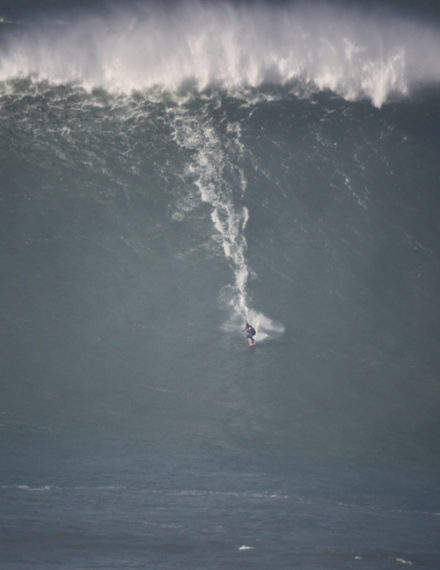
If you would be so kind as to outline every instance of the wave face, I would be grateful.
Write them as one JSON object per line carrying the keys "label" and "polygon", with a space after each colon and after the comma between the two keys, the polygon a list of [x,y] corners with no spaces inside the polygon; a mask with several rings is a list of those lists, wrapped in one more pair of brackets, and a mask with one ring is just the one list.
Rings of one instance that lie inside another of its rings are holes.
{"label": "wave face", "polygon": [[[437,77],[429,52],[416,64],[415,59],[438,35],[428,24],[370,10],[296,6],[179,4],[167,12],[156,6],[77,14],[2,23],[0,101],[0,323],[0,402],[2,538],[1,564],[9,568],[213,568],[322,568],[350,570],[355,566],[438,568],[440,440],[440,373],[438,293],[440,288],[440,89],[416,87]],[[362,83],[379,63],[388,61],[389,83]],[[247,318],[257,331],[255,348],[250,348],[242,331]],[[391,54],[402,54],[398,66]]]}
{"label": "wave face", "polygon": [[26,25],[24,30],[19,28],[2,48],[0,55],[0,78],[4,80],[16,77],[31,76],[59,84],[74,82],[90,88],[101,87],[126,93],[158,87],[175,91],[190,83],[200,91],[214,85],[231,90],[254,87],[267,83],[288,85],[307,94],[311,90],[330,90],[349,100],[368,98],[378,108],[391,96],[406,96],[417,87],[440,82],[440,34],[436,25],[397,16],[390,12],[344,8],[323,3],[310,6],[299,4],[285,4],[277,5],[186,2],[164,7],[153,5],[117,9],[100,16],[77,15],[71,21],[55,20]]}

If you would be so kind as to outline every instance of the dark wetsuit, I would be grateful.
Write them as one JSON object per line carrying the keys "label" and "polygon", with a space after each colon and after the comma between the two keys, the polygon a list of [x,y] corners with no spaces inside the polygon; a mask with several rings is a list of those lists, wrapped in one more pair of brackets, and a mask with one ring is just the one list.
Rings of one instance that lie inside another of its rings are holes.
{"label": "dark wetsuit", "polygon": [[247,337],[252,343],[256,343],[255,342],[254,336],[256,335],[256,332],[254,328],[250,325],[248,325],[245,330],[246,333],[247,331]]}

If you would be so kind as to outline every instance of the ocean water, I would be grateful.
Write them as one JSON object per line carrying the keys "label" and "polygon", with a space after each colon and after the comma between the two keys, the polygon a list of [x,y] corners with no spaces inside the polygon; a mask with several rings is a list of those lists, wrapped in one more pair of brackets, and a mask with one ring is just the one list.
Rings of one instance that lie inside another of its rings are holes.
{"label": "ocean water", "polygon": [[[440,285],[440,17],[433,3],[344,4],[230,3],[110,4],[106,3],[22,2],[0,4],[0,262],[1,266],[0,421],[0,568],[5,569],[236,569],[434,569],[440,567],[439,289]],[[257,329],[257,347],[250,349],[242,330],[247,320]]]}

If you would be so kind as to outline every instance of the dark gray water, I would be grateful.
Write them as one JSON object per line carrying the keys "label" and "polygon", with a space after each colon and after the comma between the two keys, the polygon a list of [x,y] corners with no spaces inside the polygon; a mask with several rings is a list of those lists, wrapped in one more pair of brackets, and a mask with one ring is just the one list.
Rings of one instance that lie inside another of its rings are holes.
{"label": "dark gray water", "polygon": [[[439,32],[429,22],[390,11],[385,20],[342,8],[242,7],[212,8],[186,4],[168,11],[136,9],[56,20],[24,14],[5,12],[0,55],[0,164],[1,361],[0,567],[5,568],[271,568],[340,569],[437,568],[439,564],[440,497],[439,404],[440,168]],[[257,329],[257,346],[250,350],[241,331],[247,318]],[[259,44],[251,60],[242,48]]]}

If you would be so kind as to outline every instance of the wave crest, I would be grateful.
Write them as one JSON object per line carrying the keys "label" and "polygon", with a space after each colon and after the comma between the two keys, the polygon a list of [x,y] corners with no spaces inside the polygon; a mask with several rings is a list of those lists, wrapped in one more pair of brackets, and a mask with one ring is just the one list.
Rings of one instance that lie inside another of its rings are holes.
{"label": "wave crest", "polygon": [[234,6],[228,3],[209,4],[194,2],[175,4],[166,10],[158,5],[146,7],[115,9],[105,17],[88,16],[84,14],[72,23],[47,22],[19,28],[5,43],[0,53],[0,79],[31,76],[57,83],[76,82],[87,88],[101,87],[124,92],[149,89],[156,86],[177,91],[185,81],[192,80],[200,91],[215,84],[227,89],[241,87],[256,87],[264,83],[288,84],[293,81],[314,85],[317,89],[329,89],[349,100],[367,97],[379,108],[390,95],[406,95],[417,85],[440,81],[440,34],[437,29],[421,22],[411,22],[389,14],[385,17],[321,4],[309,7],[302,5],[284,5],[273,7],[264,4]]}

